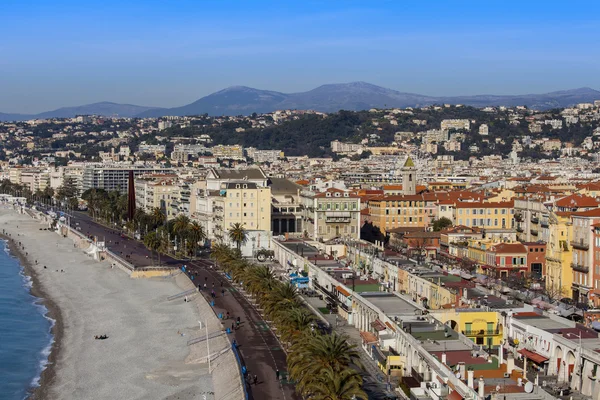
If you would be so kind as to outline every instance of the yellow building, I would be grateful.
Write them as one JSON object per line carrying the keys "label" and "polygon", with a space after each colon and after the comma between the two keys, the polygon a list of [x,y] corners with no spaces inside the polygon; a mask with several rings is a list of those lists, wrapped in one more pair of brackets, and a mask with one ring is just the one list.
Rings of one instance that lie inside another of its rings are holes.
{"label": "yellow building", "polygon": [[468,242],[467,253],[469,259],[479,264],[483,265],[487,263],[486,258],[487,260],[486,253],[491,247],[501,242],[487,239],[469,239]]}
{"label": "yellow building", "polygon": [[[432,219],[426,212],[426,202],[425,195],[401,195],[399,196],[383,196],[369,200],[369,213],[374,225],[378,226],[382,231],[386,232],[392,229],[402,227],[427,227]],[[432,218],[435,215],[431,214]]]}
{"label": "yellow building", "polygon": [[506,202],[459,202],[454,205],[453,214],[453,219],[456,225],[463,225],[469,227],[474,227],[486,229],[486,232],[513,230],[514,226],[514,201]]}
{"label": "yellow building", "polygon": [[572,249],[570,244],[572,236],[572,225],[570,221],[570,214],[561,212],[557,213],[551,212],[549,216],[549,231],[548,242],[546,248],[546,287],[548,292],[556,298],[569,297],[569,292],[573,282],[573,272],[571,267],[572,261]]}
{"label": "yellow building", "polygon": [[445,310],[430,311],[432,315],[441,322],[449,326],[456,331],[462,333],[470,339],[476,344],[486,346],[490,348],[499,346],[502,342],[503,338],[503,329],[498,311],[484,311],[480,309],[451,309]]}
{"label": "yellow building", "polygon": [[224,237],[227,233],[230,227],[237,223],[242,224],[246,230],[254,230],[271,231],[271,192],[270,187],[262,187],[253,182],[243,181],[232,181],[221,184],[219,196],[213,200],[214,223],[215,235]]}

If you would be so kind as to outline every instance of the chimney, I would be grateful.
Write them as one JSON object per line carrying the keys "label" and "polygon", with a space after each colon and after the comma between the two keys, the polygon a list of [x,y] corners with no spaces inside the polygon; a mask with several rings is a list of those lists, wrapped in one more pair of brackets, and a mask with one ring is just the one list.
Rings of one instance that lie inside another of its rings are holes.
{"label": "chimney", "polygon": [[468,378],[467,380],[467,384],[469,388],[474,389],[474,369],[473,371],[470,367],[469,370],[467,372]]}
{"label": "chimney", "polygon": [[504,363],[503,352],[503,346],[504,345],[500,344],[498,354],[498,364],[499,366],[503,364]]}
{"label": "chimney", "polygon": [[506,362],[507,366],[506,372],[509,374],[510,374],[513,372],[514,368],[514,358],[513,353],[509,351],[508,353]]}
{"label": "chimney", "polygon": [[459,362],[459,370],[461,378],[461,379],[465,379],[466,373],[465,363],[463,362]]}
{"label": "chimney", "polygon": [[445,351],[443,354],[442,352],[441,359],[442,364],[446,364],[447,360],[447,357]]}
{"label": "chimney", "polygon": [[484,388],[485,384],[484,383],[483,376],[480,376],[478,390],[478,394],[480,399],[485,399],[485,393]]}

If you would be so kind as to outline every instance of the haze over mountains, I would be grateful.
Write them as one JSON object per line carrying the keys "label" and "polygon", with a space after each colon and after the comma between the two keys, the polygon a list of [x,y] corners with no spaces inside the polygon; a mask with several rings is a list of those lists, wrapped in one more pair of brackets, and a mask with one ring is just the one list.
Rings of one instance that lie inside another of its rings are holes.
{"label": "haze over mountains", "polygon": [[589,88],[582,88],[539,94],[515,95],[433,96],[401,92],[362,82],[354,82],[342,84],[326,84],[309,91],[289,94],[240,86],[230,87],[201,98],[191,104],[173,108],[161,108],[103,102],[73,107],[68,107],[33,115],[0,113],[0,121],[55,118],[66,118],[78,115],[92,115],[134,117],[152,117],[196,115],[206,113],[210,115],[246,115],[254,113],[262,113],[285,109],[297,109],[333,112],[343,109],[348,110],[360,110],[373,108],[414,107],[436,104],[460,104],[478,107],[493,106],[509,106],[524,105],[536,109],[545,109],[570,106],[579,103],[600,100],[600,91]]}

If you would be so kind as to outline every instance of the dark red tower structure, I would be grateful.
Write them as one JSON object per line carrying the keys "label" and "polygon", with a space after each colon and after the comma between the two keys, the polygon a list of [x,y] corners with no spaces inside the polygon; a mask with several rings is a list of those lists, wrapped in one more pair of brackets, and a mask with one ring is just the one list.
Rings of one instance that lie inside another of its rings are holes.
{"label": "dark red tower structure", "polygon": [[128,221],[132,221],[135,215],[136,203],[135,195],[134,176],[134,171],[130,169],[128,179]]}

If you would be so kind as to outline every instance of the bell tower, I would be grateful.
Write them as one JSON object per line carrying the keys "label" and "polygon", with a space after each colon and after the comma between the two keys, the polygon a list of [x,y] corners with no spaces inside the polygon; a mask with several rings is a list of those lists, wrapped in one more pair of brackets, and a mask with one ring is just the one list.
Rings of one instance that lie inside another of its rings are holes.
{"label": "bell tower", "polygon": [[416,195],[416,168],[413,161],[410,156],[408,156],[401,170],[402,174],[402,191],[404,195]]}

